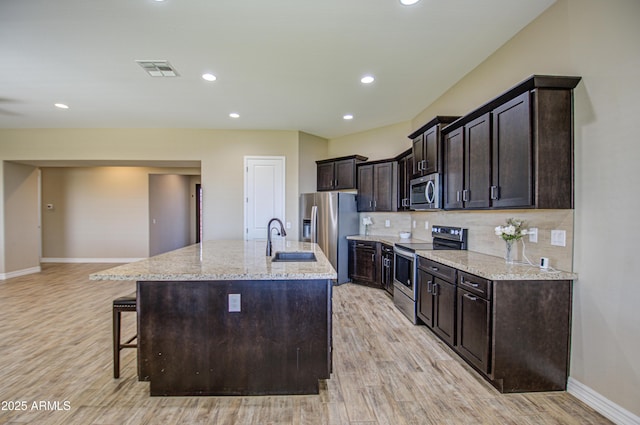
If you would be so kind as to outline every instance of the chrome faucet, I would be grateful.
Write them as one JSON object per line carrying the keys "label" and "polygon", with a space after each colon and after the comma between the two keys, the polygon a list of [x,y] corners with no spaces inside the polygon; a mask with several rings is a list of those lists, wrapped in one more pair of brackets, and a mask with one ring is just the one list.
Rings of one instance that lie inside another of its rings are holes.
{"label": "chrome faucet", "polygon": [[277,231],[277,235],[280,236],[286,236],[286,232],[282,223],[280,219],[276,218],[273,218],[269,221],[268,226],[268,232],[266,252],[266,256],[271,256],[272,254],[271,231],[272,230],[271,226],[274,221],[275,221],[279,224],[280,228],[280,230],[274,227]]}

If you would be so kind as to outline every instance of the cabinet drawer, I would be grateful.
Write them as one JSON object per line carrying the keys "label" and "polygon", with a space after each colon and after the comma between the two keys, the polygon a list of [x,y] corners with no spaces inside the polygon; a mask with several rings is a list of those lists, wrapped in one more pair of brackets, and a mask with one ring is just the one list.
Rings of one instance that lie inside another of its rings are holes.
{"label": "cabinet drawer", "polygon": [[352,240],[351,242],[353,247],[363,249],[367,249],[376,250],[376,246],[377,242],[373,241]]}
{"label": "cabinet drawer", "polygon": [[492,285],[491,281],[468,273],[460,271],[458,277],[458,286],[485,299],[489,300],[491,299]]}
{"label": "cabinet drawer", "polygon": [[456,269],[422,257],[418,256],[418,268],[419,268],[435,276],[437,276],[450,283],[454,285],[456,281],[455,278]]}

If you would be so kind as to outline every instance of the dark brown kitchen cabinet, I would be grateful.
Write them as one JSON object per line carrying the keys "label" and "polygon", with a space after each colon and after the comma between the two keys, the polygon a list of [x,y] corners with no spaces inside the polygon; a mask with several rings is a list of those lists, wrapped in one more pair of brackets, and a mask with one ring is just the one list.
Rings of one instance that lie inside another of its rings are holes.
{"label": "dark brown kitchen cabinet", "polygon": [[397,175],[398,173],[397,182],[398,186],[397,193],[398,200],[397,201],[397,211],[408,211],[410,208],[410,183],[413,173],[413,152],[411,148],[401,154],[396,158],[398,166],[397,167]]}
{"label": "dark brown kitchen cabinet", "polygon": [[418,317],[448,344],[452,347],[455,345],[456,321],[456,270],[452,268],[418,256],[418,283],[419,287],[418,312]]}
{"label": "dark brown kitchen cabinet", "polygon": [[317,191],[352,189],[356,188],[356,165],[367,160],[367,158],[359,155],[316,161],[317,167]]}
{"label": "dark brown kitchen cabinet", "polygon": [[[516,208],[573,209],[573,88],[580,82],[580,77],[546,76],[534,75],[501,95],[461,118],[442,130],[444,145],[444,209],[475,208]],[[464,153],[462,166],[460,161],[461,149]],[[462,167],[465,174],[460,175]]]}
{"label": "dark brown kitchen cabinet", "polygon": [[473,208],[486,208],[490,206],[491,164],[491,125],[490,114],[488,113],[445,135],[444,139],[445,163],[444,180],[445,208],[450,209]]}
{"label": "dark brown kitchen cabinet", "polygon": [[412,174],[413,178],[440,172],[442,160],[440,154],[441,136],[440,131],[443,127],[459,118],[450,116],[437,116],[408,137],[412,139],[413,161],[412,166],[413,170]]}
{"label": "dark brown kitchen cabinet", "polygon": [[565,280],[490,280],[418,256],[418,317],[439,337],[502,393],[566,390],[569,366],[569,350],[571,326],[572,281]]}
{"label": "dark brown kitchen cabinet", "polygon": [[379,264],[378,243],[371,241],[363,241],[351,240],[349,252],[349,278],[355,283],[359,283],[373,286],[380,287]]}
{"label": "dark brown kitchen cabinet", "polygon": [[490,357],[491,340],[490,336],[491,314],[491,281],[460,271],[458,275],[457,298],[457,337],[455,349],[459,354],[480,371],[487,375],[490,371]]}
{"label": "dark brown kitchen cabinet", "polygon": [[381,284],[382,288],[386,290],[388,294],[393,295],[394,285],[393,287],[394,267],[394,254],[393,247],[394,246],[382,243],[380,244],[381,254]]}
{"label": "dark brown kitchen cabinet", "polygon": [[368,163],[357,165],[358,173],[358,187],[357,208],[359,212],[371,212],[375,211],[379,212],[383,211],[388,212],[397,210],[397,192],[398,188],[397,183],[397,161],[380,161],[382,162]]}

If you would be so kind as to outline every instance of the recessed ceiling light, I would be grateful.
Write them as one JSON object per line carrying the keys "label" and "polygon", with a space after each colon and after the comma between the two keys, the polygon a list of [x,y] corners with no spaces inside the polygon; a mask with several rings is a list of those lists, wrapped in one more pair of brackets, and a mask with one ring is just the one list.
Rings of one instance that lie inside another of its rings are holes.
{"label": "recessed ceiling light", "polygon": [[361,82],[364,84],[370,84],[376,79],[372,76],[370,75],[366,75],[361,78]]}
{"label": "recessed ceiling light", "polygon": [[216,76],[210,73],[206,73],[202,75],[202,78],[207,81],[214,81],[218,78]]}
{"label": "recessed ceiling light", "polygon": [[351,120],[355,117],[351,114],[345,114],[343,117],[344,120]]}
{"label": "recessed ceiling light", "polygon": [[230,112],[229,117],[234,118],[238,118],[241,116],[237,113],[231,113]]}
{"label": "recessed ceiling light", "polygon": [[69,109],[69,106],[65,104],[59,103],[55,103],[54,106],[61,109]]}
{"label": "recessed ceiling light", "polygon": [[409,6],[410,5],[416,4],[420,0],[400,0],[400,2],[401,4]]}

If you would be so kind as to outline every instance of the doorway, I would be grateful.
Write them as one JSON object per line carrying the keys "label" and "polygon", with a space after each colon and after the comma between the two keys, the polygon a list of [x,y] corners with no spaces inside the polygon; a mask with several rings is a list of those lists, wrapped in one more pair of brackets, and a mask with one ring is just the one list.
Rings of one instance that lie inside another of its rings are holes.
{"label": "doorway", "polygon": [[245,161],[245,207],[244,211],[245,223],[245,240],[267,239],[267,226],[270,219],[276,217],[285,222],[285,157],[261,156],[246,156]]}

